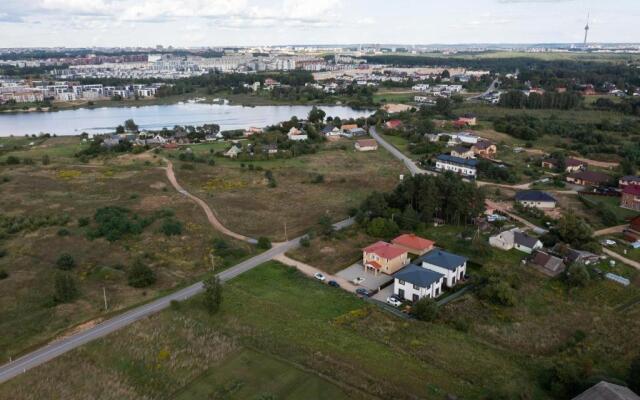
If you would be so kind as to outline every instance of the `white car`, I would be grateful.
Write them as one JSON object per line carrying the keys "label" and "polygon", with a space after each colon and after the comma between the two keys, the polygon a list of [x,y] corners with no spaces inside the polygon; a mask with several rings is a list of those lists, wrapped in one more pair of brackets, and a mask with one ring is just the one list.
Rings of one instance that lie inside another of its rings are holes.
{"label": "white car", "polygon": [[324,282],[326,278],[325,277],[322,273],[318,272],[314,274],[314,277],[318,280],[322,282]]}
{"label": "white car", "polygon": [[615,246],[617,244],[616,241],[610,239],[606,239],[602,241],[602,244],[606,246]]}
{"label": "white car", "polygon": [[359,285],[366,280],[365,279],[364,277],[356,277],[356,278],[351,281],[356,285]]}
{"label": "white car", "polygon": [[386,301],[389,304],[395,307],[399,307],[402,303],[398,298],[394,297],[388,297]]}

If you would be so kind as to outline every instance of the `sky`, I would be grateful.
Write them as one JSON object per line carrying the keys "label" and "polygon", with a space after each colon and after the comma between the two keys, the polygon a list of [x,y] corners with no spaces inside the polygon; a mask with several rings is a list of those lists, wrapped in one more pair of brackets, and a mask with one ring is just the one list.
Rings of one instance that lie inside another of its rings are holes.
{"label": "sky", "polygon": [[176,47],[281,45],[290,44],[345,44],[376,43],[417,45],[422,44],[522,43],[580,43],[583,39],[585,23],[589,12],[589,42],[640,42],[640,0],[326,0],[0,0],[0,47],[109,47],[171,45]]}

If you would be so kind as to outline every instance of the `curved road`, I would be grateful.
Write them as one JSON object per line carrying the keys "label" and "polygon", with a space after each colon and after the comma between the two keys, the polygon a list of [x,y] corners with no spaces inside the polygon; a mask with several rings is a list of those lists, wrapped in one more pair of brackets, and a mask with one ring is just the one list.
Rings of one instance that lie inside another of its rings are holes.
{"label": "curved road", "polygon": [[[203,282],[201,281],[192,285],[133,309],[103,322],[90,328],[50,343],[7,364],[0,366],[0,383],[5,382],[29,370],[55,358],[84,344],[105,336],[168,307],[172,301],[181,301],[192,297],[203,291]],[[221,281],[225,282],[260,265],[277,257],[298,246],[302,236],[292,240],[274,245],[274,247],[260,254],[217,274]],[[167,177],[176,190],[188,197],[201,206],[210,222],[214,228],[232,237],[255,244],[255,239],[244,236],[231,231],[225,227],[218,221],[210,207],[201,199],[189,193],[180,186],[175,177],[172,163],[167,160]],[[349,218],[333,225],[337,231],[353,224],[353,218]]]}
{"label": "curved road", "polygon": [[437,173],[435,172],[422,169],[415,164],[415,162],[404,154],[394,146],[381,137],[381,135],[377,133],[376,128],[372,126],[369,130],[369,134],[383,147],[388,151],[395,157],[404,163],[404,164],[410,172],[412,176],[419,174],[424,174],[437,175]]}

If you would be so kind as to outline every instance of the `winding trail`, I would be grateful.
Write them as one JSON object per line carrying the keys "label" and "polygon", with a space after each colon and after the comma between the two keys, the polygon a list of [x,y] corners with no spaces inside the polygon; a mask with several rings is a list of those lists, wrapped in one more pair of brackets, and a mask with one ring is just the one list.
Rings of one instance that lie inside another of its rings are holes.
{"label": "winding trail", "polygon": [[234,232],[224,226],[207,203],[198,197],[190,193],[179,184],[175,175],[173,164],[169,159],[163,159],[167,164],[165,169],[167,178],[177,191],[190,199],[201,207],[205,213],[210,224],[218,231],[230,237],[253,244],[257,243],[256,239]]}

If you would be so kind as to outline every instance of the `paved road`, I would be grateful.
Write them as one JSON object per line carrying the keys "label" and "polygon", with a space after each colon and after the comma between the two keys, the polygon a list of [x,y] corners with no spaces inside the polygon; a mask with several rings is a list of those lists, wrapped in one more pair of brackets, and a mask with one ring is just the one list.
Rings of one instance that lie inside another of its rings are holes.
{"label": "paved road", "polygon": [[430,171],[422,169],[416,165],[414,161],[405,155],[393,145],[382,138],[381,134],[378,134],[375,127],[371,127],[369,131],[370,135],[383,147],[390,152],[393,156],[402,161],[407,168],[410,172],[412,176],[419,174],[427,174],[436,175],[437,173]]}
{"label": "paved road", "polygon": [[[180,301],[193,297],[202,291],[204,283],[198,282],[190,286],[119,315],[93,327],[51,343],[50,344],[0,367],[0,383],[7,381],[26,371],[35,367],[91,341],[105,336],[168,307],[173,300]],[[245,261],[218,274],[221,281],[225,282],[262,264],[273,259],[298,246],[301,238],[301,237],[277,245],[267,251]],[[334,228],[339,230],[353,224],[354,220],[351,218],[334,224]]]}

